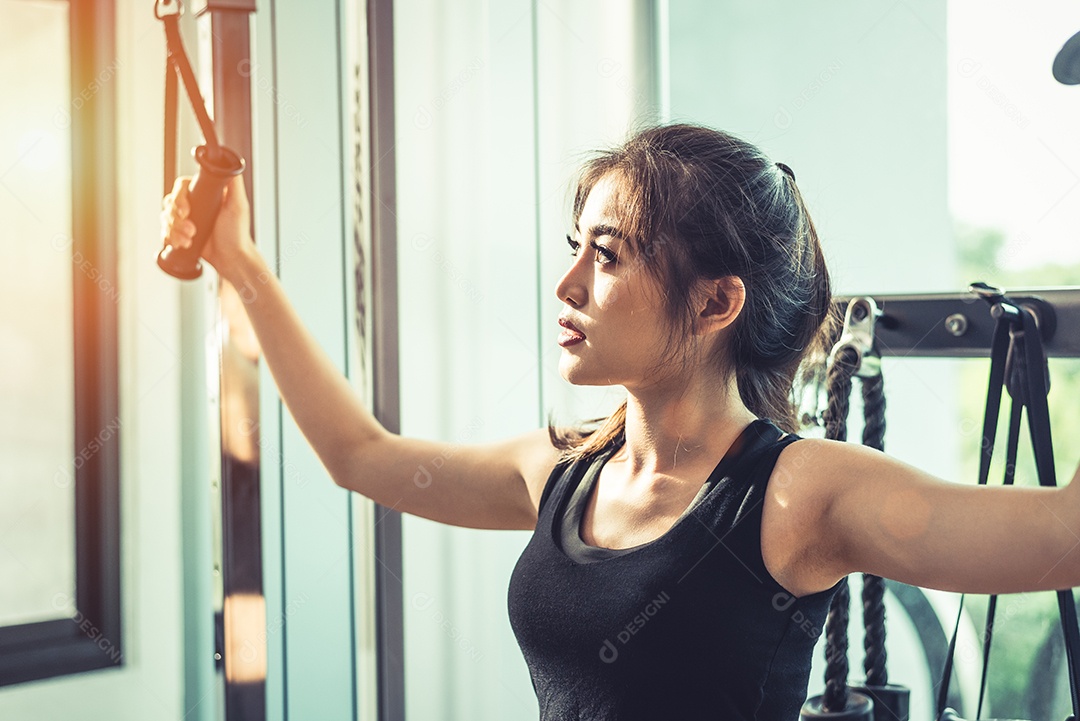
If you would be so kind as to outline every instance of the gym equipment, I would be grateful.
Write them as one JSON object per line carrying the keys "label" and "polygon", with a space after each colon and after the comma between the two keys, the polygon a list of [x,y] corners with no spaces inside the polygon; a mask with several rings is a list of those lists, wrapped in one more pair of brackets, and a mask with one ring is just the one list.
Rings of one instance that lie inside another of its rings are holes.
{"label": "gym equipment", "polygon": [[[1044,302],[1025,302],[1008,297],[1002,289],[979,282],[971,285],[970,291],[989,304],[991,317],[995,319],[991,348],[991,365],[982,437],[978,484],[987,484],[1000,410],[1002,387],[1006,388],[1012,398],[1006,454],[1004,485],[1013,484],[1021,421],[1025,407],[1040,486],[1056,486],[1047,395],[1049,388],[1049,372],[1044,344],[1055,335],[1057,319],[1054,307]],[[1080,635],[1072,589],[1056,591],[1068,665],[1074,720],[1080,713],[1080,656]],[[962,721],[957,712],[947,706],[947,695],[951,678],[957,633],[954,629],[942,676],[936,708],[938,721]],[[981,716],[985,693],[997,598],[993,594],[989,600],[984,636],[982,677],[975,719]],[[962,611],[964,596],[960,596],[960,607]]]}
{"label": "gym equipment", "polygon": [[1055,79],[1064,84],[1069,85],[1080,84],[1080,33],[1076,33],[1067,40],[1055,57],[1052,67],[1052,72]]}
{"label": "gym equipment", "polygon": [[179,279],[196,279],[202,274],[201,253],[212,230],[221,206],[222,192],[230,180],[244,171],[245,162],[237,153],[219,144],[212,120],[209,116],[179,32],[179,19],[183,13],[182,0],[157,0],[154,15],[164,23],[167,49],[165,120],[165,192],[169,191],[175,172],[177,97],[176,75],[180,75],[206,143],[191,150],[199,167],[190,183],[188,197],[190,208],[189,219],[195,224],[196,231],[190,246],[181,250],[166,242],[157,257],[157,264],[167,273]]}
{"label": "gym equipment", "polygon": [[[1036,427],[1045,429],[1045,439],[1049,441],[1049,417],[1046,409],[1047,357],[1080,358],[1080,287],[1064,287],[1014,291],[1006,297],[1003,291],[975,282],[967,292],[924,294],[877,294],[861,298],[866,302],[861,310],[852,311],[852,304],[860,298],[844,295],[833,299],[838,312],[851,311],[838,338],[847,338],[849,349],[842,353],[836,345],[830,363],[862,367],[867,348],[872,350],[870,363],[876,363],[878,357],[905,357],[997,358],[1000,366],[993,374],[1006,377],[1005,360],[1010,340],[1008,328],[1002,330],[998,315],[1017,316],[1019,323],[1036,323],[1038,348],[1027,349],[1018,343],[1008,366],[1008,387],[1022,391],[1023,369],[1042,366],[1043,372],[1036,385],[1044,390],[1031,396],[1033,418],[1041,406],[1041,419]],[[962,721],[961,697],[945,685],[940,688],[935,710],[938,721]],[[840,406],[827,413],[829,423],[817,417],[815,408],[804,415],[804,424],[824,425],[828,438],[846,432],[836,421]],[[941,649],[928,656],[932,674],[940,679],[951,653]],[[892,702],[890,693],[867,692],[866,686],[847,689],[870,697],[877,709]],[[1024,309],[1022,316],[1003,307],[988,314],[980,298],[991,300],[1005,298],[1009,307]],[[1070,692],[1075,696],[1077,686],[1075,649],[1080,648],[1074,643],[1068,655]],[[803,719],[820,718],[821,696],[809,700],[803,710]],[[1075,612],[1062,615],[1067,641],[1076,618]],[[851,323],[869,315],[875,318],[872,328]],[[1058,594],[1060,605],[1072,605],[1068,590]],[[1053,457],[1044,450],[1040,464],[1045,469]],[[918,595],[918,589],[900,585],[901,592]],[[1053,477],[1040,472],[1040,482],[1049,485]],[[846,634],[842,644],[844,651],[843,674],[846,678]],[[1041,351],[1042,361],[1027,362],[1027,352],[1038,358]],[[828,658],[838,657],[839,638]],[[838,696],[843,693],[836,683],[832,692]],[[887,716],[891,721],[902,716],[902,707],[895,717]]]}
{"label": "gym equipment", "polygon": [[844,705],[837,711],[827,710],[825,706],[825,695],[817,696],[808,699],[800,711],[800,721],[870,721],[875,718],[874,709],[874,702],[867,696],[857,693],[847,695]]}
{"label": "gym equipment", "polygon": [[[826,686],[824,694],[807,699],[799,715],[802,721],[822,719],[841,720],[908,721],[911,691],[905,687],[888,683],[885,645],[884,578],[863,573],[864,663],[866,679],[863,685],[848,685],[848,630],[850,596],[846,578],[841,584],[833,598],[826,622]],[[882,313],[872,298],[855,298],[848,301],[842,333],[828,356],[826,376],[827,406],[824,416],[826,438],[846,442],[852,377],[860,376],[864,411],[863,444],[879,450],[884,449],[885,405],[880,358],[874,343],[875,324]]]}

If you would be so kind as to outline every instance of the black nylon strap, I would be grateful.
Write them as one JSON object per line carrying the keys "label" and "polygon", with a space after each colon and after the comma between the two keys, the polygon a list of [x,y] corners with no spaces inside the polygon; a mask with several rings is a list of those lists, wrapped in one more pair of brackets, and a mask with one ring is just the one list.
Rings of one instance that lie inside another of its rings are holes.
{"label": "black nylon strap", "polygon": [[991,349],[991,369],[988,386],[987,401],[984,417],[978,481],[979,485],[985,485],[988,480],[990,465],[995,445],[997,426],[1009,347],[1009,319],[1003,315],[996,323]]}
{"label": "black nylon strap", "polygon": [[[1011,404],[1007,446],[1004,485],[1013,485],[1015,477],[1015,470],[1023,407],[1023,403],[1014,398]],[[976,718],[981,717],[987,685],[989,663],[997,605],[998,595],[993,594],[989,597],[987,615],[984,628],[983,664],[981,676]]]}
{"label": "black nylon strap", "polygon": [[[991,459],[993,452],[1002,391],[1005,375],[1005,366],[1009,345],[1009,323],[1007,318],[1003,316],[996,321],[991,347],[991,362],[980,452],[978,484],[983,485],[987,483]],[[941,681],[939,686],[935,718],[940,718],[948,703],[948,691],[952,673],[957,638],[965,597],[961,593],[958,606],[956,623],[950,641],[943,668]]]}
{"label": "black nylon strap", "polygon": [[[1024,345],[1026,354],[1029,404],[1028,423],[1032,444],[1034,449],[1039,481],[1042,486],[1057,486],[1056,482],[1047,396],[1048,390],[1045,370],[1045,357],[1040,332],[1031,313],[1023,312]],[[1057,591],[1069,675],[1070,689],[1074,718],[1080,718],[1080,659],[1077,654],[1080,650],[1080,638],[1074,597],[1071,588]]]}
{"label": "black nylon strap", "polygon": [[168,194],[171,190],[175,178],[177,174],[178,110],[178,98],[177,75],[171,56],[167,55],[165,79],[164,128],[163,194]]}
{"label": "black nylon strap", "polygon": [[[1040,330],[1032,313],[1022,309],[1018,315],[1006,313],[998,315],[991,348],[991,368],[980,458],[979,484],[987,482],[993,450],[1011,339],[1022,344],[1024,356],[1021,362],[1023,376],[1011,408],[1004,484],[1013,485],[1021,417],[1025,404],[1028,411],[1028,424],[1040,486],[1056,486],[1047,396],[1048,386],[1046,362]],[[1072,589],[1057,591],[1059,607],[1068,665],[1073,718],[1080,717],[1080,659],[1077,655],[1080,650],[1080,634]],[[950,641],[939,688],[936,718],[940,719],[946,706],[964,598],[961,594],[956,624]],[[988,665],[997,595],[991,595],[989,604],[983,653],[983,665],[976,718],[981,715],[986,686]]]}
{"label": "black nylon strap", "polygon": [[959,627],[962,616],[962,606],[963,596],[961,596],[960,603],[957,614],[957,618],[950,639],[943,668],[942,677],[938,690],[937,709],[935,717],[938,721],[942,719],[942,714],[948,703],[948,689],[952,674],[952,669],[955,653],[955,648],[958,635]]}
{"label": "black nylon strap", "polygon": [[168,54],[171,62],[180,76],[202,132],[205,142],[212,150],[216,150],[219,145],[213,123],[208,113],[196,79],[181,39],[178,22],[180,15],[167,15],[162,17],[165,31]]}

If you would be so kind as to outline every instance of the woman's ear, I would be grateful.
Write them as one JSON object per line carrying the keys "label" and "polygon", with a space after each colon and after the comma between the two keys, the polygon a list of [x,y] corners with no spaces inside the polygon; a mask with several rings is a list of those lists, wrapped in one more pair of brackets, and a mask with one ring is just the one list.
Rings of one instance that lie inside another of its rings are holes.
{"label": "woman's ear", "polygon": [[696,333],[703,335],[719,331],[731,325],[739,315],[745,303],[746,291],[742,279],[737,276],[726,276],[721,278],[704,281],[702,299],[698,306],[702,308],[696,320]]}

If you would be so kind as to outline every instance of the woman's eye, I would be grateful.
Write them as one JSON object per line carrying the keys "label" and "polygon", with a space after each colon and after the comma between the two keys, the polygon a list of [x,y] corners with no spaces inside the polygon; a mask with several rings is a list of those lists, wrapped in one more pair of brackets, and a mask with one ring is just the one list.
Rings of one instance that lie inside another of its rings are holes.
{"label": "woman's eye", "polygon": [[589,244],[596,252],[596,261],[602,264],[605,264],[617,262],[617,256],[609,249],[600,245],[594,241]]}
{"label": "woman's eye", "polygon": [[[617,263],[617,256],[608,248],[598,244],[594,241],[590,241],[589,245],[595,252],[595,261],[601,264]],[[570,235],[566,235],[566,240],[571,249],[571,257],[577,257],[581,244],[573,239]]]}

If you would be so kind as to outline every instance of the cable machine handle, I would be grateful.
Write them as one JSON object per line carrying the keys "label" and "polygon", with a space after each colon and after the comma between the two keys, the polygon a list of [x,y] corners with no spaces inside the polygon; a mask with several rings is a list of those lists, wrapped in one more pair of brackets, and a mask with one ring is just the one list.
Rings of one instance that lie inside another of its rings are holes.
{"label": "cable machine handle", "polygon": [[[219,144],[213,124],[207,110],[181,39],[178,23],[182,10],[181,0],[158,0],[155,6],[155,14],[164,24],[168,56],[167,74],[177,73],[183,83],[206,143],[195,147],[192,152],[198,167],[189,187],[190,219],[196,229],[190,247],[179,249],[166,242],[156,258],[158,266],[173,277],[186,280],[198,278],[202,273],[201,253],[214,227],[222,202],[222,192],[231,179],[244,172],[245,162],[237,153]],[[177,114],[176,82],[168,82],[167,86],[166,109],[167,126],[165,142],[167,166],[175,151],[175,122],[168,123]],[[166,176],[175,175],[175,168],[166,167]]]}
{"label": "cable machine handle", "polygon": [[176,248],[167,242],[157,256],[157,264],[167,273],[179,279],[196,279],[202,274],[201,253],[214,227],[222,202],[222,192],[231,179],[244,171],[244,161],[235,152],[223,146],[218,146],[216,154],[206,145],[201,145],[192,150],[199,167],[189,186],[190,219],[196,229],[191,245],[185,248]]}

